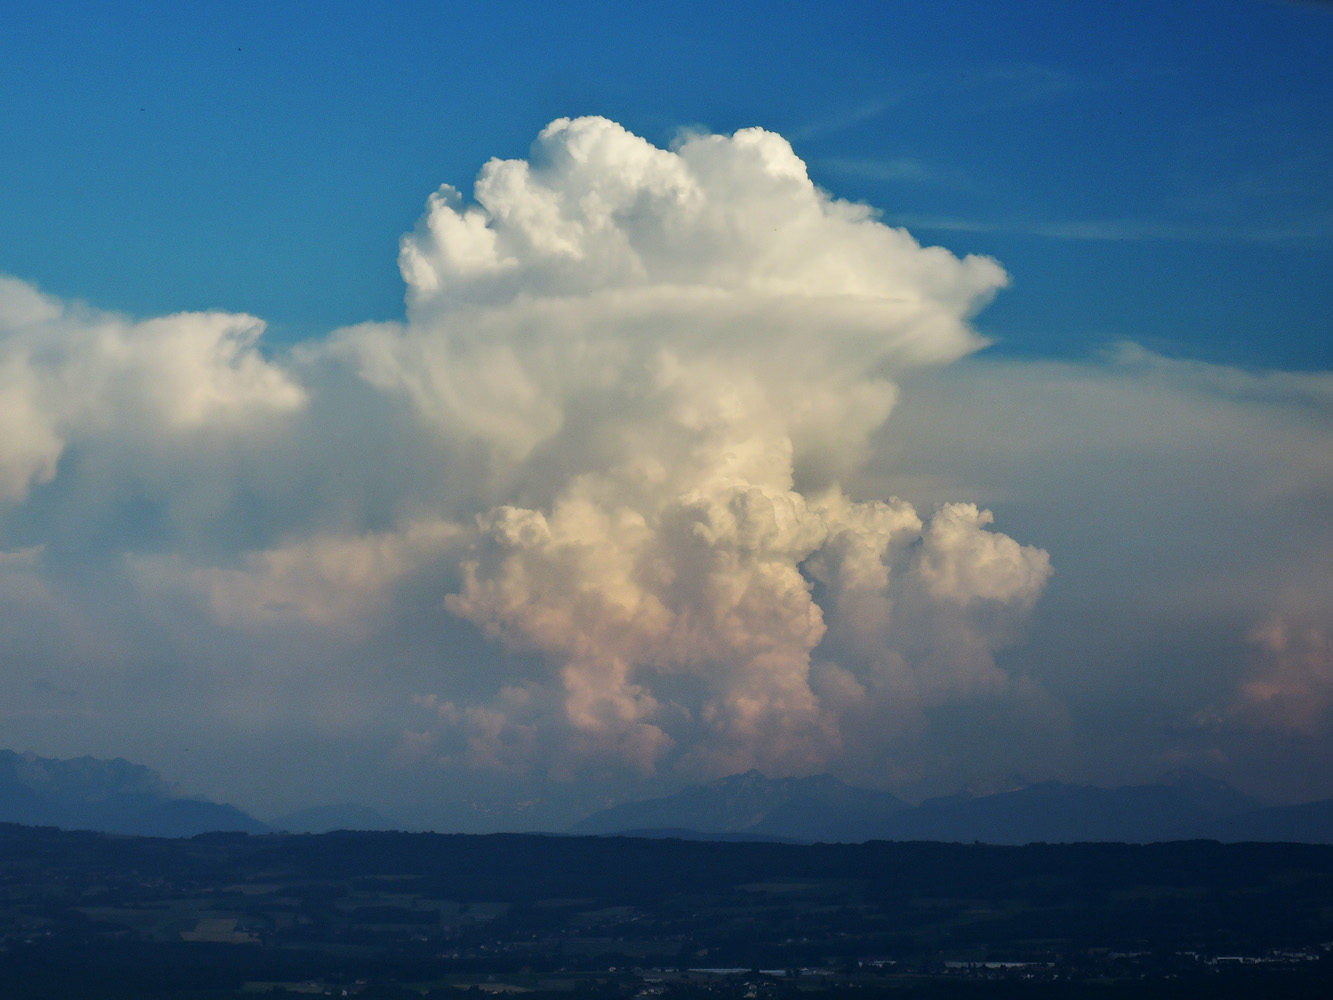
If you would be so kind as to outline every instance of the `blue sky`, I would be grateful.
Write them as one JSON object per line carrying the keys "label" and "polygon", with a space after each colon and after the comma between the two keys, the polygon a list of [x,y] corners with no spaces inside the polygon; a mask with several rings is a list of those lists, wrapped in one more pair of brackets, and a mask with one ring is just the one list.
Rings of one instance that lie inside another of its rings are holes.
{"label": "blue sky", "polygon": [[559,827],[593,806],[759,765],[772,774],[829,772],[915,798],[1027,776],[1115,784],[1194,767],[1273,802],[1333,796],[1333,144],[1333,7],[1256,1],[1207,3],[453,4],[6,4],[0,42],[0,627],[0,745],[56,756],[126,756],[265,815],[352,797],[414,824],[440,828]]}

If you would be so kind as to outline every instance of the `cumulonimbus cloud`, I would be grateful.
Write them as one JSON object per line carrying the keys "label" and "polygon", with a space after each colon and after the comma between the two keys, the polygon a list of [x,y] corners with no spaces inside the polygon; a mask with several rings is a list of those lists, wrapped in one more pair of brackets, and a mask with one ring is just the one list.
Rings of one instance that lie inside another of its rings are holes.
{"label": "cumulonimbus cloud", "polygon": [[843,751],[842,714],[877,701],[907,710],[1004,682],[991,655],[1010,633],[995,623],[1029,609],[1051,572],[1047,555],[988,529],[991,515],[970,505],[946,505],[924,520],[904,502],[853,499],[839,489],[895,403],[894,374],[906,368],[947,363],[982,346],[967,320],[1007,279],[995,261],[920,246],[907,232],[885,226],[866,207],[836,200],[817,188],[785,139],[763,130],[686,137],[672,150],[659,149],[604,118],[555,121],[540,134],[529,160],[491,161],[481,170],[470,205],[448,186],[432,197],[422,223],[403,240],[400,264],[408,287],[409,323],[349,330],[335,347],[370,383],[407,400],[422,420],[461,447],[480,446],[496,503],[478,512],[449,609],[510,647],[540,654],[546,673],[508,684],[484,707],[436,697],[441,742],[476,763],[543,761],[569,773],[596,762],[719,773],[755,765],[781,771],[817,770]]}
{"label": "cumulonimbus cloud", "polygon": [[[868,209],[821,192],[784,138],[758,128],[722,135],[691,134],[663,150],[604,118],[558,119],[540,133],[527,160],[493,160],[482,168],[469,200],[447,185],[431,197],[421,223],[402,240],[399,263],[408,289],[406,322],[362,324],[274,359],[259,352],[260,322],[226,313],[186,314],[138,322],[65,306],[18,281],[0,286],[0,416],[22,432],[0,442],[0,497],[19,502],[76,445],[111,469],[147,468],[216,440],[244,453],[249,485],[218,493],[197,537],[257,539],[242,553],[219,542],[174,549],[171,535],[122,562],[145,595],[192,595],[220,627],[270,637],[287,623],[359,643],[394,619],[394,601],[432,587],[435,613],[492,638],[494,657],[461,680],[456,663],[403,709],[415,750],[461,766],[566,776],[591,772],[717,774],[757,766],[786,774],[820,770],[850,755],[871,758],[930,707],[1007,685],[993,654],[1014,639],[1052,571],[1047,554],[992,530],[990,511],[950,502],[924,515],[902,500],[853,495],[846,488],[894,407],[902,372],[951,363],[984,345],[968,321],[1008,279],[996,261],[924,246]],[[299,465],[342,450],[337,434],[370,458],[403,445],[439,467],[407,484],[374,484],[376,463],[340,462],[347,503],[315,509],[338,489]],[[393,417],[366,424],[339,412],[346,402]],[[389,427],[413,440],[369,440]],[[308,480],[310,510],[292,509]]]}
{"label": "cumulonimbus cloud", "polygon": [[[553,122],[523,160],[491,162],[468,194],[442,188],[400,247],[408,301],[404,322],[363,324],[284,350],[264,347],[259,319],[215,311],[137,320],[58,300],[17,279],[0,278],[0,621],[9,646],[0,680],[11,736],[47,753],[155,753],[217,777],[206,757],[169,750],[207,730],[228,760],[261,737],[298,746],[315,736],[347,749],[368,797],[393,780],[412,803],[468,785],[478,794],[549,794],[541,776],[613,775],[550,794],[622,793],[651,770],[670,783],[755,766],[780,774],[826,769],[857,782],[944,792],[993,768],[1082,780],[1152,774],[1165,760],[1234,761],[1309,796],[1328,752],[1333,685],[1329,656],[1333,378],[1326,372],[1251,371],[1159,356],[1130,346],[1081,361],[967,355],[982,345],[969,319],[1007,279],[997,263],[928,247],[813,186],[789,145],[768,131],[688,136],[663,150],[600,118]],[[1258,752],[1279,730],[1310,766]],[[228,768],[228,795],[249,795],[253,777]],[[448,765],[384,771],[385,755]],[[329,771],[327,795],[344,795],[351,771]]]}

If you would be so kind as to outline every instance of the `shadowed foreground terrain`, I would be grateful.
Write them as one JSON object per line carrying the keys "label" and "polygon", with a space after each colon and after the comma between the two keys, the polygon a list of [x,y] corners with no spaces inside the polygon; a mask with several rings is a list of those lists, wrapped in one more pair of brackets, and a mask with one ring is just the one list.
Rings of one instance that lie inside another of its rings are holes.
{"label": "shadowed foreground terrain", "polygon": [[314,836],[221,834],[167,841],[6,825],[0,827],[0,997],[193,997],[358,995],[369,998],[523,993],[567,998],[952,996],[1095,997],[1328,996],[1333,977],[1333,847],[1285,844],[1168,843],[995,846],[928,843],[802,845],[579,837],[342,833]]}

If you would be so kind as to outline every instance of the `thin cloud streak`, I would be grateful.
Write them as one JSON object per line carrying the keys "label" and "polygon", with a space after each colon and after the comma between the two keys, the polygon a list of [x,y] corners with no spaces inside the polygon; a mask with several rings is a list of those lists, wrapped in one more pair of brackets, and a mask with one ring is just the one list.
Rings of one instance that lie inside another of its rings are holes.
{"label": "thin cloud streak", "polygon": [[911,158],[880,159],[859,157],[826,157],[818,160],[815,165],[822,171],[839,175],[859,177],[880,182],[933,185],[955,188],[965,188],[971,186],[958,172],[943,170]]}
{"label": "thin cloud streak", "polygon": [[902,102],[901,98],[883,98],[869,101],[836,115],[800,126],[790,131],[789,138],[797,143],[824,135],[842,132],[867,122],[880,118],[892,108]]}
{"label": "thin cloud streak", "polygon": [[1333,228],[1333,214],[1316,215],[1297,224],[1266,227],[1214,225],[1141,219],[1054,221],[997,220],[895,213],[887,218],[894,223],[920,231],[1018,234],[1058,240],[1122,242],[1171,242],[1284,243],[1325,238]]}

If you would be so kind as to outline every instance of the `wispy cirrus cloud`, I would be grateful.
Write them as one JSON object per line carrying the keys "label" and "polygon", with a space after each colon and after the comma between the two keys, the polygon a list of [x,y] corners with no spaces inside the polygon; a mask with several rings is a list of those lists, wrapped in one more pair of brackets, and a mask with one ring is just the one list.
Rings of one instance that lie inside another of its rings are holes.
{"label": "wispy cirrus cloud", "polygon": [[836,134],[881,117],[902,101],[901,97],[886,97],[870,100],[823,119],[807,123],[790,130],[789,137],[792,141],[799,142],[827,134]]}
{"label": "wispy cirrus cloud", "polygon": [[1058,240],[1124,242],[1221,242],[1280,243],[1322,238],[1333,228],[1333,214],[1318,213],[1290,224],[1261,225],[1223,224],[1145,219],[1112,219],[1056,220],[994,219],[906,214],[894,214],[888,217],[892,222],[921,231],[1018,234]]}
{"label": "wispy cirrus cloud", "polygon": [[964,188],[972,186],[961,172],[935,166],[913,158],[903,157],[880,159],[861,157],[825,157],[818,160],[817,165],[822,172],[845,176],[853,176],[886,183],[894,183],[935,185],[954,188]]}
{"label": "wispy cirrus cloud", "polygon": [[850,130],[861,125],[891,116],[896,109],[963,94],[991,109],[1014,109],[1050,101],[1074,92],[1085,91],[1102,85],[1059,68],[1037,64],[1014,64],[1010,65],[971,68],[965,72],[953,74],[919,72],[899,81],[896,88],[815,121],[808,122],[788,130],[788,138],[797,143]]}

